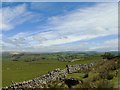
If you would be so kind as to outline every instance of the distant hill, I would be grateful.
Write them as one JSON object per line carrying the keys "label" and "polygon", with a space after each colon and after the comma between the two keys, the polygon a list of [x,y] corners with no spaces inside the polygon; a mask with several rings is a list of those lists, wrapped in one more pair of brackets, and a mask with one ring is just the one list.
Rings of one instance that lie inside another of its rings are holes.
{"label": "distant hill", "polygon": [[78,52],[70,51],[68,52],[63,52],[49,53],[34,53],[20,52],[3,52],[2,54],[3,60],[7,60],[20,61],[25,61],[29,62],[30,61],[45,60],[53,60],[68,61],[76,61],[73,59],[77,59],[75,60],[82,58],[88,58],[86,57],[90,58],[92,56],[100,56],[101,54],[101,53],[93,51],[85,52]]}

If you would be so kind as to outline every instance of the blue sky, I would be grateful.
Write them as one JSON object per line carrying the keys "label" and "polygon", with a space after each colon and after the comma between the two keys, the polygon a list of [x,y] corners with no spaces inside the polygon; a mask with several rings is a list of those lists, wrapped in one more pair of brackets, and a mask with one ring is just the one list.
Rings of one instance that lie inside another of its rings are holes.
{"label": "blue sky", "polygon": [[1,14],[3,18],[4,19],[0,18],[1,23],[0,24],[0,28],[2,31],[1,36],[2,34],[2,46],[3,51],[16,51],[37,52],[50,52],[69,51],[106,51],[117,50],[118,48],[118,20],[117,15],[118,17],[117,3],[106,3],[84,2],[43,2],[45,3],[40,2],[34,3],[36,2],[26,2],[28,3],[20,2],[16,2],[7,3],[9,2],[3,3],[2,2],[2,6],[0,9],[0,16]]}

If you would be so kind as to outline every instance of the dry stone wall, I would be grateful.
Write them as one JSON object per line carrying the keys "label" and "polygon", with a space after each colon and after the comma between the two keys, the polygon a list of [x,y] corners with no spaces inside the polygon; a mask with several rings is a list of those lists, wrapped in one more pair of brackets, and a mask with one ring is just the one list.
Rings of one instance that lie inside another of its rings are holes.
{"label": "dry stone wall", "polygon": [[94,65],[95,65],[95,63],[91,63],[89,64],[82,64],[70,65],[66,65],[66,68],[62,70],[59,69],[59,68],[47,73],[47,74],[41,76],[33,79],[31,80],[20,82],[16,83],[12,83],[10,86],[2,88],[4,89],[2,90],[6,89],[4,90],[9,89],[13,89],[14,88],[15,89],[20,88],[18,89],[23,88],[46,88],[46,85],[50,82],[57,81],[55,80],[60,80],[65,78],[67,74],[72,73],[78,72],[79,70],[83,70],[88,69]]}
{"label": "dry stone wall", "polygon": [[70,65],[66,65],[67,71],[69,73],[74,73],[79,71],[82,70],[88,69],[94,65],[95,65],[95,61],[94,63],[86,64],[82,64]]}

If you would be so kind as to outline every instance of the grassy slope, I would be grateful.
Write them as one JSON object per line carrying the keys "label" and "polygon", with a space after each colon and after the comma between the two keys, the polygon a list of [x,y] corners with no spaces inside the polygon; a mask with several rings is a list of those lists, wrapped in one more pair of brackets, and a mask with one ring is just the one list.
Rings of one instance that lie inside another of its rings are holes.
{"label": "grassy slope", "polygon": [[[83,87],[87,87],[88,86],[90,89],[91,87],[98,87],[98,85],[102,85],[103,87],[109,87],[109,86],[114,88],[120,88],[119,82],[120,83],[119,77],[120,77],[120,68],[118,68],[116,70],[111,70],[111,68],[108,67],[113,67],[115,65],[115,61],[111,60],[110,61],[107,61],[102,63],[102,62],[98,62],[102,64],[98,64],[94,67],[89,72],[87,72],[88,73],[88,77],[87,78],[84,78],[85,72],[84,71],[79,73],[72,73],[72,74],[69,74],[67,75],[67,78],[73,77],[73,78],[77,78],[84,81],[85,83],[82,85],[75,86],[76,89],[77,87],[82,87],[83,88]],[[111,73],[113,77],[111,80],[104,79],[100,78],[99,74],[100,72],[104,72],[107,71],[108,72],[109,69],[109,73]],[[118,71],[118,74],[117,75],[115,74],[117,70]],[[112,66],[109,66],[112,65]],[[105,69],[108,69],[108,70]],[[106,85],[104,86],[104,85]],[[85,85],[85,86],[84,85]]]}
{"label": "grassy slope", "polygon": [[61,69],[65,68],[66,64],[83,64],[93,62],[100,59],[99,57],[95,57],[93,58],[81,60],[74,62],[64,62],[56,60],[42,60],[30,62],[19,61],[3,60],[3,67],[2,65],[3,69],[3,86],[9,85],[10,84],[12,80],[16,82],[18,82],[31,79],[40,75],[47,73],[47,72],[57,68],[61,68]]}

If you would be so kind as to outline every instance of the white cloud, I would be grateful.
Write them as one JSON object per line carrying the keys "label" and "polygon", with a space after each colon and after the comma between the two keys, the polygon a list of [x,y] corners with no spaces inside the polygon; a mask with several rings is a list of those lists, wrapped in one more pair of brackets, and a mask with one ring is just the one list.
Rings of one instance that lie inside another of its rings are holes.
{"label": "white cloud", "polygon": [[110,39],[112,40],[108,40],[98,44],[98,45],[91,47],[90,50],[94,50],[103,51],[118,51],[118,39]]}
{"label": "white cloud", "polygon": [[13,23],[9,23],[11,22],[16,18],[23,14],[26,10],[26,6],[24,3],[24,5],[13,7],[5,7],[0,9],[0,16],[1,14],[0,21],[0,29],[5,30],[9,30],[13,28],[14,28],[14,27]]}
{"label": "white cloud", "polygon": [[[33,36],[39,38],[44,38],[44,42],[42,39],[43,45],[56,45],[66,43],[77,41],[81,40],[94,38],[104,36],[116,34],[118,33],[118,20],[117,15],[118,17],[117,3],[108,3],[104,4],[99,4],[93,7],[92,7],[81,9],[76,10],[66,14],[67,15],[61,16],[54,16],[48,19],[49,24],[48,22],[49,27],[46,27],[53,31],[37,34],[37,36]],[[40,41],[41,43],[41,40],[37,40]]]}
{"label": "white cloud", "polygon": [[16,26],[21,24],[32,19],[32,18],[37,16],[37,14],[33,14],[33,13],[27,10],[27,4],[23,4],[16,6],[12,7],[8,6],[9,7],[4,7],[0,9],[0,17],[1,15],[0,20],[0,29],[4,31],[11,30],[15,28]]}
{"label": "white cloud", "polygon": [[[102,43],[98,45],[99,44],[95,44],[94,48],[87,43],[88,44],[79,43],[81,44],[74,46],[63,46],[60,44],[71,43],[77,41],[93,39],[94,38],[111,35],[117,35],[118,33],[118,7],[117,3],[100,3],[102,4],[98,4],[92,7],[89,7],[75,10],[65,14],[66,15],[58,16],[54,16],[49,18],[47,23],[45,29],[50,29],[46,32],[42,32],[34,34],[30,33],[18,33],[17,35],[10,37],[8,41],[5,41],[7,42],[9,41],[11,44],[19,46],[21,48],[26,49],[31,48],[31,50],[48,51],[52,51],[71,50],[95,50],[104,48],[110,49],[114,49],[111,47],[114,47],[115,50],[117,47],[113,45],[109,47],[108,45],[111,44],[110,42],[104,42],[102,46]],[[14,39],[15,37],[16,39],[16,40]],[[33,33],[35,33],[34,31]],[[117,41],[113,41],[115,42]],[[115,44],[117,43],[113,43]],[[82,46],[80,45],[82,44]],[[103,47],[105,46],[107,47]]]}

